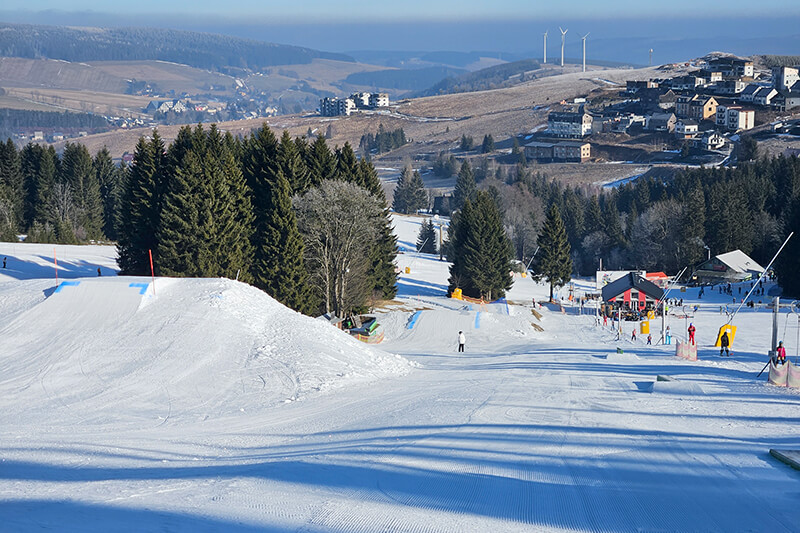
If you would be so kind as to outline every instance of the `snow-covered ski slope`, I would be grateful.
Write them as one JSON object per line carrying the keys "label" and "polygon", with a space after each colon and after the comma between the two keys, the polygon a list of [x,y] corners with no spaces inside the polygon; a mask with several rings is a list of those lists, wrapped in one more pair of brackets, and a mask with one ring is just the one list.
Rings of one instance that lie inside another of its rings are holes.
{"label": "snow-covered ski slope", "polygon": [[[800,474],[769,456],[769,448],[800,448],[800,392],[769,386],[755,377],[765,361],[772,319],[768,312],[741,312],[733,357],[721,359],[711,337],[726,318],[718,313],[724,297],[711,293],[698,302],[695,288],[678,295],[701,306],[690,320],[698,327],[699,362],[675,359],[674,348],[629,341],[631,323],[623,340],[567,305],[566,312],[544,309],[540,321],[524,306],[471,306],[446,298],[447,263],[407,251],[397,258],[402,273],[397,301],[380,315],[387,340],[377,348],[360,344],[322,322],[298,316],[256,290],[228,280],[158,280],[141,295],[129,283],[150,283],[147,279],[85,277],[53,294],[53,279],[15,276],[0,282],[0,531],[261,531],[346,532],[583,531],[799,531]],[[511,301],[543,300],[548,288],[519,277],[509,295]],[[795,358],[796,315],[784,315],[779,324],[791,358]],[[395,221],[401,244],[415,240],[419,219],[398,216]],[[673,316],[669,321],[675,337],[681,336],[686,321]],[[467,333],[467,353],[456,353],[457,331]],[[679,381],[656,382],[656,375],[669,375]]]}

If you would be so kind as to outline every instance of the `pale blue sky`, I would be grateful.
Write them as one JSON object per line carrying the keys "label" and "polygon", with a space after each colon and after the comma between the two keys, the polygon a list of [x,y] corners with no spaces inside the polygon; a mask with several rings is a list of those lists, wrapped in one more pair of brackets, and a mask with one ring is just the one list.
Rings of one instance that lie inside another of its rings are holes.
{"label": "pale blue sky", "polygon": [[367,20],[427,20],[448,21],[464,19],[567,19],[641,17],[646,16],[680,18],[681,13],[685,16],[713,15],[726,17],[748,15],[760,17],[800,16],[800,1],[796,0],[728,0],[724,2],[699,2],[695,0],[671,0],[667,2],[640,0],[569,0],[565,1],[517,0],[503,0],[495,2],[476,0],[404,0],[396,3],[371,0],[332,1],[328,0],[273,1],[269,0],[235,0],[231,1],[209,0],[178,1],[170,0],[71,0],[67,3],[62,0],[3,0],[1,12],[54,10],[69,12],[88,12],[123,15],[158,14],[173,13],[191,17],[203,17],[212,16],[236,19],[242,18],[292,22],[330,20],[362,21]]}

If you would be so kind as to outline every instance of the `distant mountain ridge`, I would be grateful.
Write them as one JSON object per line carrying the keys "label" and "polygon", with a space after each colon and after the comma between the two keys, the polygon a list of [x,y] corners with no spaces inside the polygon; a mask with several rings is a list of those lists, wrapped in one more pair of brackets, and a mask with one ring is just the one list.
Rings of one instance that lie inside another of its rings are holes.
{"label": "distant mountain ridge", "polygon": [[354,62],[353,58],[345,54],[331,53],[300,47],[270,43],[215,34],[152,28],[84,28],[0,23],[0,56],[36,59],[42,58],[66,60],[72,62],[144,60],[159,60],[185,64],[199,68],[220,71],[240,69],[259,70],[266,67],[279,65],[306,64],[317,58]]}

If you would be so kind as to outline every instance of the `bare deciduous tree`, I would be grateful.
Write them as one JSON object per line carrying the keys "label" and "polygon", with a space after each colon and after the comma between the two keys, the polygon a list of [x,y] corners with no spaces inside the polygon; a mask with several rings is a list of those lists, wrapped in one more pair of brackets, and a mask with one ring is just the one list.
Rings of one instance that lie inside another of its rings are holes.
{"label": "bare deciduous tree", "polygon": [[383,213],[380,201],[364,189],[350,183],[334,180],[326,180],[317,188],[312,189],[302,196],[294,196],[293,205],[296,211],[298,227],[304,239],[306,256],[312,280],[322,297],[327,312],[342,316],[348,316],[353,309],[367,304],[371,289],[367,276],[370,265],[369,254],[379,235]]}

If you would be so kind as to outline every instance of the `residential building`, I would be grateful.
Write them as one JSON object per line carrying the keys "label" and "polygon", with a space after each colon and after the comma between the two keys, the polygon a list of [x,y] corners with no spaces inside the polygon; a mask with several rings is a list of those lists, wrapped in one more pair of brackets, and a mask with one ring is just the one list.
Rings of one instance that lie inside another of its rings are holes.
{"label": "residential building", "polygon": [[800,106],[800,92],[787,92],[785,93],[777,93],[772,100],[772,106],[781,111],[786,111],[791,110]]}
{"label": "residential building", "polygon": [[744,91],[746,85],[745,82],[739,79],[722,80],[714,85],[714,93],[721,95],[738,95]]}
{"label": "residential building", "polygon": [[718,102],[714,97],[699,96],[690,102],[688,117],[694,120],[701,121],[710,119],[713,120],[715,116]]}
{"label": "residential building", "polygon": [[681,118],[685,118],[689,117],[689,113],[690,107],[691,102],[697,99],[699,95],[682,95],[677,97],[675,107],[675,112],[676,116]]}
{"label": "residential building", "polygon": [[358,108],[364,108],[370,106],[370,100],[371,94],[367,92],[363,92],[359,93],[353,93],[350,97],[354,102]]}
{"label": "residential building", "polygon": [[724,137],[714,130],[710,130],[692,139],[691,143],[693,147],[709,151],[714,150],[718,150],[724,147],[726,141]]}
{"label": "residential building", "polygon": [[371,93],[369,100],[369,105],[374,108],[381,107],[388,107],[390,103],[388,94],[384,93]]}
{"label": "residential building", "polygon": [[760,87],[756,92],[753,99],[753,103],[758,105],[767,106],[771,105],[774,97],[778,95],[778,91],[772,87]]}
{"label": "residential building", "polygon": [[548,115],[548,130],[550,134],[558,137],[579,138],[590,134],[592,130],[592,124],[593,120],[592,116],[584,112],[553,112]]}
{"label": "residential building", "polygon": [[44,132],[42,131],[34,131],[33,136],[33,141],[43,141],[44,139]]}
{"label": "residential building", "polygon": [[739,106],[725,106],[721,105],[717,107],[716,122],[717,125],[731,131],[744,130],[752,129],[754,125],[755,112],[751,109],[746,109]]}
{"label": "residential building", "polygon": [[349,98],[341,99],[333,97],[327,97],[320,100],[320,104],[319,111],[322,116],[349,116],[356,108],[355,102]]}
{"label": "residential building", "polygon": [[688,75],[672,78],[671,83],[672,90],[690,90],[692,91],[698,88],[706,85],[706,81],[704,78],[690,74]]}
{"label": "residential building", "polygon": [[675,131],[676,117],[674,113],[656,113],[647,117],[645,129],[651,131],[666,132],[671,133]]}
{"label": "residential building", "polygon": [[702,69],[699,73],[700,76],[706,79],[708,83],[715,83],[723,80],[723,76],[722,71],[714,70]]}
{"label": "residential building", "polygon": [[773,67],[772,72],[772,86],[779,91],[791,91],[794,86],[800,81],[800,69],[796,67]]}
{"label": "residential building", "polygon": [[754,83],[752,84],[748,84],[745,88],[739,95],[739,99],[743,102],[752,103],[756,92],[759,89],[763,87]]}
{"label": "residential building", "polygon": [[535,141],[524,145],[524,152],[527,159],[534,159],[544,162],[551,161],[576,162],[584,162],[591,158],[591,146],[589,142],[573,141],[545,142]]}
{"label": "residential building", "polygon": [[645,80],[630,81],[630,80],[626,82],[626,92],[630,94],[635,94],[641,90],[646,89],[651,89],[658,88],[659,83],[655,80],[651,80],[643,81]]}
{"label": "residential building", "polygon": [[719,57],[709,61],[709,70],[721,72],[724,77],[753,77],[754,73],[754,65],[752,61],[735,57]]}
{"label": "residential building", "polygon": [[699,124],[695,121],[691,119],[681,119],[676,122],[675,127],[675,133],[676,137],[683,139],[687,139],[692,138],[697,135],[699,128]]}

